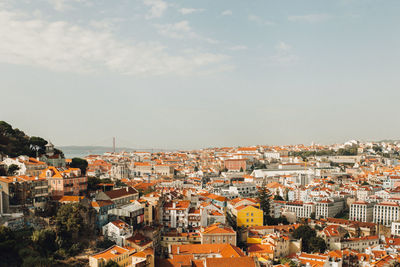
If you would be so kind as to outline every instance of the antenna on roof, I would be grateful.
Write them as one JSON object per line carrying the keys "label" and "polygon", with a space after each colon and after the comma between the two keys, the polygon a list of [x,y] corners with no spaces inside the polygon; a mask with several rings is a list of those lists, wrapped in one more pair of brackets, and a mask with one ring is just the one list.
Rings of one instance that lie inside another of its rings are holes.
{"label": "antenna on roof", "polygon": [[116,151],[115,142],[115,137],[113,137],[113,151],[114,155]]}

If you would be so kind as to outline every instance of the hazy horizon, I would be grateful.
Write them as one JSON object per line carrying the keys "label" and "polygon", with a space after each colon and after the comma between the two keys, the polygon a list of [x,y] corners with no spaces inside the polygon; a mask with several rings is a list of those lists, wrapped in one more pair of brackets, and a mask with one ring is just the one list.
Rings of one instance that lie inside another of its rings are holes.
{"label": "hazy horizon", "polygon": [[22,1],[0,0],[0,60],[2,105],[0,118],[29,135],[40,136],[52,141],[56,146],[69,146],[112,145],[112,137],[117,136],[117,146],[141,148],[179,149],[266,144],[274,145],[319,143],[324,144],[341,143],[352,139],[367,140],[400,139],[398,100],[400,96],[400,35],[396,29],[400,23],[400,1],[391,0],[383,1],[368,0],[254,1],[130,0],[52,0]]}

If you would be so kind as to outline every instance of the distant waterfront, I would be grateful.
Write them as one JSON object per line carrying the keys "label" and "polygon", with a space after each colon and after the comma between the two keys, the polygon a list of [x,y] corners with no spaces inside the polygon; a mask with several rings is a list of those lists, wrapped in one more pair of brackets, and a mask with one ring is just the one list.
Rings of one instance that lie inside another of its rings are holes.
{"label": "distant waterfront", "polygon": [[[60,146],[59,149],[62,150],[66,158],[72,158],[77,157],[82,158],[89,155],[102,155],[107,152],[112,152],[114,148],[110,147],[96,146]],[[170,151],[172,150],[150,149],[136,149],[124,147],[117,147],[115,152],[127,151],[125,152],[138,151],[158,152],[161,151]]]}

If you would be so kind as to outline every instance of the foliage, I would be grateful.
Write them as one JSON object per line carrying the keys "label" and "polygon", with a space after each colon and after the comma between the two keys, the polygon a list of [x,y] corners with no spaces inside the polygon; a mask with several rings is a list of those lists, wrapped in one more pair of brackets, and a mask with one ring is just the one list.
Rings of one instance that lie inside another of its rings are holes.
{"label": "foliage", "polygon": [[361,185],[363,186],[370,185],[368,182],[364,181]]}
{"label": "foliage", "polygon": [[[4,121],[0,121],[0,154],[2,153],[7,155],[10,157],[16,157],[20,155],[26,155],[32,157],[36,157],[37,155],[41,155],[45,153],[45,146],[48,142],[42,138],[33,136],[31,137],[27,136],[24,132],[18,129],[13,129],[11,125]],[[55,150],[55,154],[62,154],[61,150]]]}
{"label": "foliage", "polygon": [[337,154],[340,155],[346,156],[353,155],[357,155],[358,153],[358,147],[354,145],[348,148],[342,148],[338,150]]}
{"label": "foliage", "polygon": [[323,252],[326,250],[326,246],[325,241],[321,238],[316,236],[316,231],[309,226],[307,225],[302,225],[296,229],[293,233],[293,237],[297,239],[302,239],[302,251],[309,253],[317,252]]}
{"label": "foliage", "polygon": [[17,250],[15,249],[17,244],[15,234],[9,228],[2,226],[0,226],[0,256],[2,264],[5,264],[5,266],[10,265],[16,264],[16,260]]}
{"label": "foliage", "polygon": [[83,219],[79,211],[79,206],[75,204],[65,204],[67,205],[62,205],[58,210],[56,217],[56,222],[57,230],[60,231],[66,231],[72,233],[79,233],[82,228],[83,224]]}
{"label": "foliage", "polygon": [[270,198],[271,196],[265,187],[266,186],[262,186],[262,187],[258,192],[257,197],[258,201],[260,204],[260,208],[263,212],[263,221],[264,225],[270,225],[272,218],[270,215]]}
{"label": "foliage", "polygon": [[106,267],[119,267],[120,265],[115,262],[111,260],[110,261],[109,260],[105,266]]}
{"label": "foliage", "polygon": [[88,177],[88,184],[87,191],[95,191],[100,187],[98,186],[101,182],[101,180],[99,178],[95,177]]}
{"label": "foliage", "polygon": [[106,249],[116,244],[112,241],[108,239],[103,239],[105,240],[100,240],[96,242],[96,248],[105,249]]}
{"label": "foliage", "polygon": [[325,150],[305,151],[301,151],[291,152],[291,155],[297,157],[301,157],[305,159],[309,157],[320,156],[325,156],[344,155],[357,155],[358,151],[358,147],[354,145],[348,148],[342,148],[340,149],[336,152],[332,150]]}
{"label": "foliage", "polygon": [[309,244],[310,252],[315,252],[324,253],[327,248],[326,242],[320,237],[314,237],[309,240]]}
{"label": "foliage", "polygon": [[274,197],[274,201],[275,200],[283,201],[284,199],[279,195],[275,195]]}
{"label": "foliage", "polygon": [[82,175],[85,175],[88,166],[88,162],[84,159],[78,158],[72,158],[72,160],[70,164],[70,167],[75,168],[79,168],[81,171]]}
{"label": "foliage", "polygon": [[282,258],[281,257],[280,262],[282,265],[289,264],[290,267],[295,267],[298,265],[290,259],[288,258]]}
{"label": "foliage", "polygon": [[41,230],[38,230],[33,232],[32,237],[33,244],[35,249],[39,252],[41,256],[49,257],[51,255],[57,250],[56,235],[56,233],[51,229],[45,229]]}
{"label": "foliage", "polygon": [[8,176],[12,176],[16,174],[16,172],[21,168],[18,165],[12,164],[8,167],[7,174]]}
{"label": "foliage", "polygon": [[116,180],[115,186],[116,185],[118,187],[126,187],[127,185],[120,180]]}
{"label": "foliage", "polygon": [[339,213],[334,216],[334,218],[349,219],[349,209],[347,208],[343,209],[339,212]]}

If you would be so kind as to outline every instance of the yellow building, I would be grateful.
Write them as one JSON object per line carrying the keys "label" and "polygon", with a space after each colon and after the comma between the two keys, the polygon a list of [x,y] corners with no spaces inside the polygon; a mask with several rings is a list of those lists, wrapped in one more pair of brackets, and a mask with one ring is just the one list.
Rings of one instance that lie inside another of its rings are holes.
{"label": "yellow building", "polygon": [[136,251],[136,249],[129,247],[121,247],[117,245],[115,245],[105,250],[105,251],[89,256],[89,266],[92,267],[102,267],[106,265],[108,261],[113,261],[117,263],[120,267],[132,266],[132,256]]}
{"label": "yellow building", "polygon": [[240,206],[236,208],[237,214],[236,220],[237,226],[249,227],[254,226],[263,226],[263,211],[253,206],[249,205],[250,206]]}

